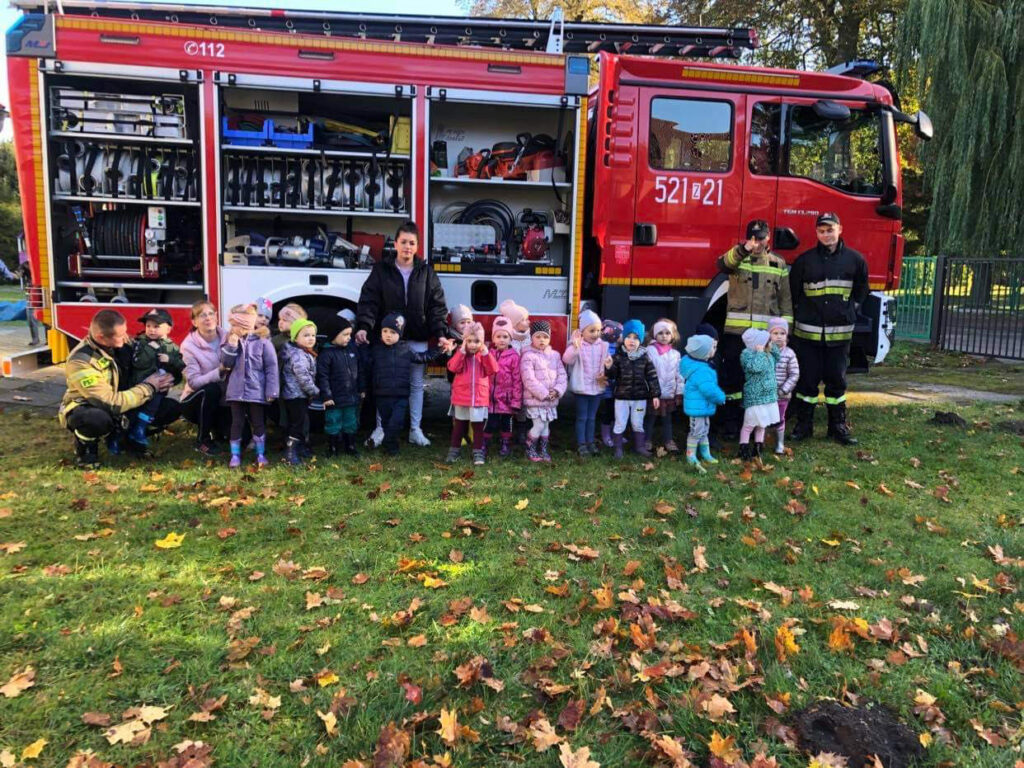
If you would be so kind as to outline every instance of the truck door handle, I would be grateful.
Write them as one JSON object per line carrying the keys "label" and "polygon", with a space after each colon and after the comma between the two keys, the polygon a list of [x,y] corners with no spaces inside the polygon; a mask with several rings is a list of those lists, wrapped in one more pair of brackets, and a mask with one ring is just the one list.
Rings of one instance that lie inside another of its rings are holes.
{"label": "truck door handle", "polygon": [[657,244],[657,225],[649,223],[634,223],[634,237],[633,244],[640,246],[652,246]]}

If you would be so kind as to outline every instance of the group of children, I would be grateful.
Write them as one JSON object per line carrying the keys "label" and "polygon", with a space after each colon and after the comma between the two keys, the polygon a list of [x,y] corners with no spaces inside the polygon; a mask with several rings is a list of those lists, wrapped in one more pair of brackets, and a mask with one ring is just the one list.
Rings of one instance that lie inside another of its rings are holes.
{"label": "group of children", "polygon": [[[230,334],[220,353],[226,400],[231,409],[230,467],[241,466],[243,433],[248,422],[258,465],[266,465],[266,415],[272,402],[281,399],[277,417],[286,425],[285,461],[296,465],[313,454],[309,446],[309,407],[314,403],[323,404],[329,455],[358,455],[356,436],[362,399],[371,391],[383,433],[383,450],[390,455],[398,453],[398,437],[407,419],[412,365],[429,363],[448,353],[452,427],[447,462],[459,462],[464,442],[470,444],[473,464],[482,465],[494,447],[502,458],[512,454],[516,426],[531,462],[550,462],[549,432],[567,390],[575,395],[577,452],[582,458],[599,454],[599,441],[621,459],[629,428],[637,455],[651,457],[655,431],[666,451],[676,454],[673,419],[679,407],[690,420],[684,458],[695,468],[717,463],[709,448],[710,419],[725,399],[713,367],[718,335],[712,326],[701,323],[680,352],[677,325],[666,317],[655,322],[648,337],[643,323],[635,318],[621,324],[585,308],[563,354],[552,349],[550,322],[530,319],[528,310],[507,299],[490,327],[490,342],[469,308],[459,305],[450,311],[450,340],[419,353],[402,339],[405,321],[400,314],[390,313],[381,323],[379,343],[357,350],[351,312],[340,313],[323,332],[327,341],[318,348],[318,329],[300,305],[288,304],[278,312],[278,333],[271,338],[269,324],[272,314],[271,303],[263,299],[231,308],[228,318]],[[751,328],[743,333],[744,419],[739,455],[745,460],[760,458],[767,428],[776,429],[776,453],[784,453],[785,410],[800,375],[795,355],[788,345],[788,324],[783,318],[771,318],[766,329]],[[141,380],[160,368],[181,377],[181,354],[169,339],[170,316],[155,309],[141,319],[146,329],[135,341],[133,380]],[[132,426],[134,438],[143,437],[151,408],[139,409]]]}

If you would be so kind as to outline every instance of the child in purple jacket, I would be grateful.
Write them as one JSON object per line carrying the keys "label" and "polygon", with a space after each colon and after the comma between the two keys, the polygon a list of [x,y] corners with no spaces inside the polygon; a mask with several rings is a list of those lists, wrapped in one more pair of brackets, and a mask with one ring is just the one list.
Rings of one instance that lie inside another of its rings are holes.
{"label": "child in purple jacket", "polygon": [[257,309],[252,305],[237,305],[231,308],[228,320],[231,331],[226,344],[221,350],[221,363],[228,372],[225,398],[231,409],[230,447],[231,455],[229,467],[241,467],[242,434],[247,415],[251,426],[259,466],[266,466],[264,405],[278,398],[280,382],[277,356],[266,328],[257,328]]}

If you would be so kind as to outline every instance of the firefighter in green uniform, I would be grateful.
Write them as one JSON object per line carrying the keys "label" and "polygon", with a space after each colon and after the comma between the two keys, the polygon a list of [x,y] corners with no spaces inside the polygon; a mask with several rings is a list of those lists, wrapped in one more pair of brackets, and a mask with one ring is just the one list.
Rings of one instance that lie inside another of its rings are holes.
{"label": "firefighter in green uniform", "polygon": [[828,436],[843,445],[857,444],[847,424],[846,397],[846,370],[858,309],[869,293],[868,270],[864,256],[846,245],[841,236],[842,228],[837,214],[829,212],[820,214],[816,221],[817,246],[801,254],[792,265],[790,279],[795,315],[793,337],[800,368],[800,374],[791,408],[795,412],[796,424],[792,438],[800,440],[812,437],[814,411],[818,401],[818,383],[824,381],[824,393],[828,414]]}
{"label": "firefighter in green uniform", "polygon": [[717,365],[720,385],[726,395],[726,405],[718,410],[716,430],[722,439],[731,440],[738,438],[743,418],[742,399],[744,376],[739,357],[745,348],[741,338],[742,333],[750,327],[767,330],[769,318],[782,317],[792,324],[793,318],[787,262],[770,250],[770,228],[765,220],[751,220],[746,227],[746,241],[735,246],[718,258],[718,268],[729,276],[728,283],[727,310],[723,335],[719,348]]}
{"label": "firefighter in green uniform", "polygon": [[165,373],[154,373],[135,386],[121,390],[119,385],[122,374],[115,359],[116,352],[125,345],[127,338],[126,320],[119,312],[112,310],[101,310],[92,318],[87,337],[71,351],[65,366],[67,389],[63,397],[59,411],[60,424],[74,433],[77,467],[89,468],[98,466],[98,440],[123,428],[124,415],[144,404],[158,392],[166,392],[174,384],[172,375]]}

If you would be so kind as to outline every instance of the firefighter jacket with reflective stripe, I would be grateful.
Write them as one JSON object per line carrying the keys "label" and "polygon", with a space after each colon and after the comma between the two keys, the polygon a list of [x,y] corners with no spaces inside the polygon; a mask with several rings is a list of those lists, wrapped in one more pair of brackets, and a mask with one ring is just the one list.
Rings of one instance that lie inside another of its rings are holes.
{"label": "firefighter jacket with reflective stripe", "polygon": [[790,283],[795,311],[794,335],[800,339],[814,341],[828,345],[841,345],[851,341],[856,321],[858,307],[868,295],[868,269],[864,257],[840,240],[835,251],[831,253],[821,244],[802,253],[793,264],[790,273]]}
{"label": "firefighter jacket with reflective stripe", "polygon": [[769,251],[757,255],[749,253],[743,244],[739,244],[718,258],[718,268],[729,275],[727,312],[724,329],[726,333],[739,334],[751,327],[767,329],[769,318],[779,316],[792,323],[793,315],[787,264],[783,258]]}
{"label": "firefighter jacket with reflective stripe", "polygon": [[141,383],[123,391],[119,391],[120,372],[117,364],[109,352],[88,336],[73,349],[65,365],[67,389],[63,397],[58,415],[62,426],[66,426],[66,417],[69,412],[80,405],[88,405],[109,410],[116,420],[125,413],[144,405],[155,394],[155,388],[147,383]]}

